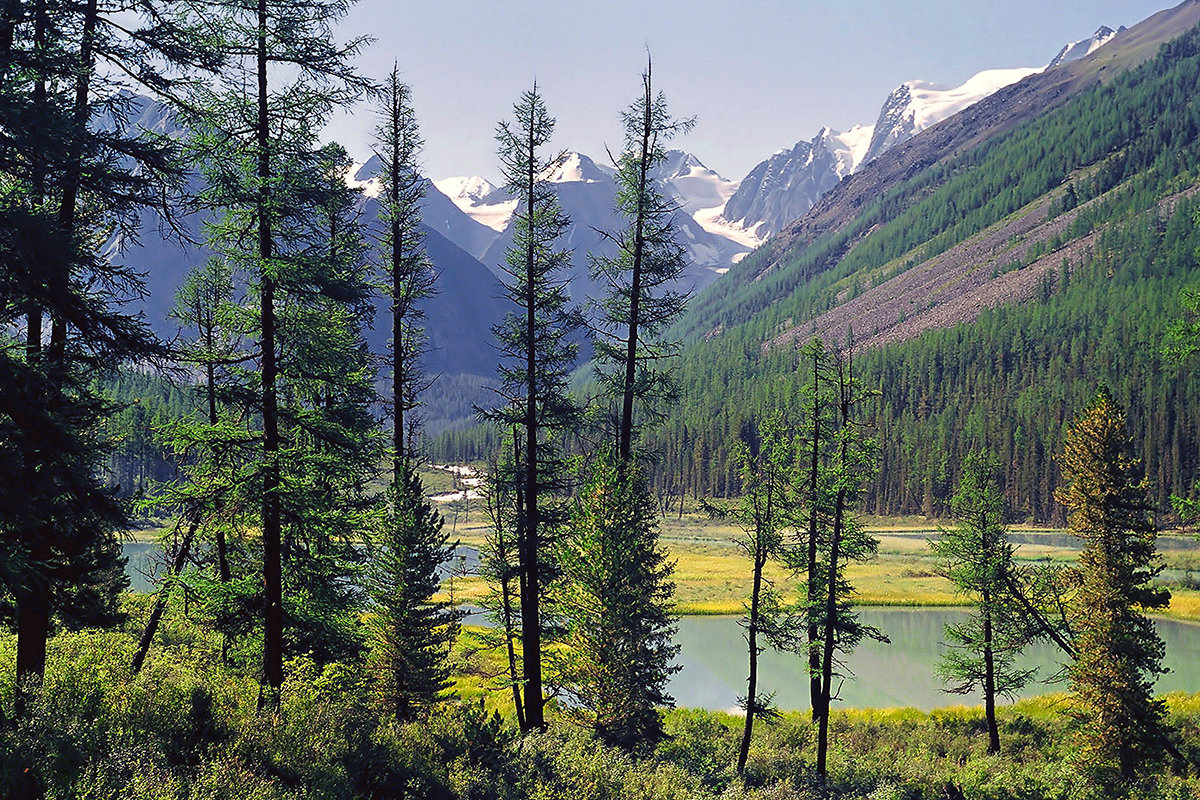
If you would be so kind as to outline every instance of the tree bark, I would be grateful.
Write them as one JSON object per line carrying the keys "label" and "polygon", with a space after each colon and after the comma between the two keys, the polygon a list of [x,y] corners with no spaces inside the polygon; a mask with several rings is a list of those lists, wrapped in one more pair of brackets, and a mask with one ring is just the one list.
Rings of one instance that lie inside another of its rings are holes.
{"label": "tree bark", "polygon": [[633,407],[635,386],[640,307],[645,239],[644,231],[646,210],[645,202],[650,152],[652,148],[652,117],[651,108],[652,98],[650,66],[648,64],[644,82],[644,108],[636,215],[635,220],[633,259],[630,289],[629,323],[626,350],[618,456],[623,465],[630,461],[632,450]]}
{"label": "tree bark", "polygon": [[540,573],[538,559],[539,512],[538,508],[537,371],[536,347],[537,343],[535,254],[532,242],[532,226],[535,219],[535,125],[530,123],[528,134],[527,212],[530,216],[531,241],[526,251],[526,389],[524,425],[526,436],[524,482],[525,505],[518,545],[523,576],[521,602],[524,693],[527,730],[544,730],[541,659],[541,634],[539,600]]}
{"label": "tree bark", "polygon": [[827,773],[828,728],[831,705],[831,694],[832,670],[837,611],[837,564],[840,557],[840,544],[845,498],[844,490],[839,490],[834,511],[834,520],[830,550],[830,557],[827,573],[826,602],[826,615],[821,669],[822,681],[820,702],[822,706],[818,724],[817,774],[824,779]]}
{"label": "tree bark", "polygon": [[172,586],[171,581],[181,573],[189,553],[191,545],[199,525],[199,515],[195,515],[179,546],[172,563],[171,569],[157,595],[154,606],[145,628],[140,638],[138,648],[131,663],[132,672],[136,675],[140,672],[166,607]]}
{"label": "tree bark", "polygon": [[405,291],[401,271],[403,251],[402,228],[397,212],[399,205],[399,184],[401,176],[399,170],[401,140],[400,120],[401,108],[398,88],[393,83],[390,116],[392,147],[389,180],[389,186],[392,204],[391,241],[393,364],[393,392],[394,422],[393,439],[394,459],[393,463],[394,481],[399,480],[405,455],[404,432],[406,369],[403,336],[404,338]]}
{"label": "tree bark", "polygon": [[51,609],[49,578],[39,574],[17,593],[17,648],[16,671],[17,687],[14,704],[14,716],[19,721],[25,717],[30,703],[37,695],[44,675]]}
{"label": "tree bark", "polygon": [[810,611],[807,615],[807,633],[811,715],[813,721],[819,721],[821,710],[821,660],[818,645],[820,632],[816,617],[811,612],[817,590],[818,516],[820,436],[820,385],[819,354],[814,347],[813,362],[813,434],[810,457],[809,494],[809,520],[807,546],[807,588]]}
{"label": "tree bark", "polygon": [[740,745],[736,771],[739,776],[743,774],[751,741],[753,724],[757,702],[757,672],[759,649],[757,643],[757,637],[759,622],[759,603],[765,557],[761,552],[761,543],[756,550],[755,557],[751,603],[747,633],[749,660],[748,689],[745,721]]}
{"label": "tree bark", "polygon": [[990,601],[990,592],[985,589],[982,594],[983,606],[983,642],[985,673],[984,687],[985,701],[985,714],[989,737],[988,754],[994,754],[1000,751],[999,737],[995,711],[995,674],[993,644],[993,634]]}
{"label": "tree bark", "polygon": [[262,528],[264,564],[264,680],[277,699],[283,681],[283,634],[281,514],[279,492],[280,481],[277,384],[278,366],[276,361],[275,281],[271,276],[269,263],[273,255],[271,216],[268,91],[267,70],[267,1],[258,0],[257,17],[258,30],[257,50],[258,115],[256,132],[258,195],[258,246],[261,263],[260,301],[263,440],[263,495]]}

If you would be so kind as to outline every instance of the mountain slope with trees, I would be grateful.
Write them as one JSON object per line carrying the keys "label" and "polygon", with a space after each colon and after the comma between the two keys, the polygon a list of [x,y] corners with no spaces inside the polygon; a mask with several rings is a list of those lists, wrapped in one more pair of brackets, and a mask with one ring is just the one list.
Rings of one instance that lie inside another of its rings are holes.
{"label": "mountain slope with trees", "polygon": [[[747,420],[764,409],[788,403],[799,385],[795,348],[815,335],[837,343],[851,328],[863,351],[861,376],[883,391],[875,410],[883,472],[864,500],[877,513],[944,513],[955,465],[973,448],[990,446],[1004,464],[1006,500],[1023,517],[1062,520],[1052,500],[1058,477],[1051,455],[1059,450],[1066,424],[1103,383],[1126,408],[1160,507],[1192,483],[1200,437],[1197,388],[1185,375],[1163,365],[1158,344],[1179,308],[1180,290],[1194,281],[1200,117],[1193,95],[1200,76],[1200,35],[1194,29],[1168,44],[1157,44],[1178,26],[1200,19],[1200,4],[1189,2],[1131,28],[1093,56],[1032,77],[923,133],[841,184],[810,213],[746,259],[697,301],[678,329],[689,344],[679,373],[682,400],[662,438],[667,457],[660,477],[696,494],[734,494],[728,447]],[[993,120],[987,138],[964,117]],[[1118,68],[1141,61],[1153,42],[1157,56],[1118,75]]]}

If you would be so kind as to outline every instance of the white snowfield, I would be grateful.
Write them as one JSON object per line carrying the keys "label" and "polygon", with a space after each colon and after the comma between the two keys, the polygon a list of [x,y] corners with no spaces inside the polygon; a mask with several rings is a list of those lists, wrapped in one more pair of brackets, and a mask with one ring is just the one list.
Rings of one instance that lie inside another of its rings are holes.
{"label": "white snowfield", "polygon": [[477,221],[498,232],[502,232],[506,229],[517,206],[517,200],[504,198],[492,183],[479,176],[460,176],[434,181],[435,188],[450,199],[460,210]]}
{"label": "white snowfield", "polygon": [[356,180],[356,176],[365,165],[365,163],[353,163],[344,175],[343,179],[347,186],[352,189],[360,189],[365,197],[376,198],[382,193],[382,182],[380,178],[376,176],[365,180]]}
{"label": "white snowfield", "polygon": [[550,183],[566,183],[575,182],[594,183],[610,179],[616,173],[613,168],[597,164],[592,158],[577,152],[568,152],[560,163],[541,176]]}
{"label": "white snowfield", "polygon": [[903,84],[910,89],[911,99],[906,113],[917,133],[955,114],[1004,87],[1017,82],[1030,75],[1040,72],[1045,68],[1014,68],[987,70],[977,73],[960,86],[948,88],[924,81],[910,81]]}
{"label": "white snowfield", "polygon": [[839,178],[852,174],[862,162],[868,150],[874,131],[874,125],[857,124],[845,132],[837,132],[830,128],[823,129],[826,146],[838,161],[837,174]]}

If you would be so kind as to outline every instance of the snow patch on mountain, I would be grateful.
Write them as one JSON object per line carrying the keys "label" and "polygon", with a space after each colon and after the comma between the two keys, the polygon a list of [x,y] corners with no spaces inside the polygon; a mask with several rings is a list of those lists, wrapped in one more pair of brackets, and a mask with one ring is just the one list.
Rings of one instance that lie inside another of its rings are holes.
{"label": "snow patch on mountain", "polygon": [[1123,25],[1116,31],[1106,26],[1101,26],[1091,37],[1065,45],[1048,65],[1047,69],[1086,57],[1108,42],[1119,33],[1126,29]]}
{"label": "snow patch on mountain", "polygon": [[509,196],[487,180],[478,176],[461,176],[447,178],[433,182],[434,187],[453,202],[462,211],[476,221],[499,233],[506,229],[517,206],[517,200]]}
{"label": "snow patch on mountain", "polygon": [[920,81],[910,81],[912,118],[915,128],[919,131],[953,115],[1004,87],[1017,82],[1030,75],[1040,72],[1042,68],[1015,68],[987,70],[977,73],[960,86],[951,89]]}
{"label": "snow patch on mountain", "polygon": [[[722,215],[729,198],[737,192],[740,182],[728,180],[715,171],[707,167],[694,155],[678,150],[668,150],[664,162],[656,169],[655,178],[667,193],[671,195],[681,210],[692,218],[703,231],[713,236],[730,241],[739,248],[753,249],[762,241],[754,233],[726,220]],[[714,258],[706,250],[703,254],[697,251],[694,260],[701,263],[704,258]],[[736,253],[733,257],[734,264],[746,253]],[[724,269],[716,269],[716,273],[721,274]]]}
{"label": "snow patch on mountain", "polygon": [[547,181],[553,183],[570,183],[574,182],[593,183],[611,180],[616,171],[610,167],[600,165],[587,156],[577,152],[567,152],[559,163],[551,168],[542,178]]}
{"label": "snow patch on mountain", "polygon": [[352,189],[359,189],[366,198],[378,198],[382,192],[383,185],[377,171],[369,170],[368,163],[352,164],[343,177],[347,186]]}
{"label": "snow patch on mountain", "polygon": [[[761,244],[762,238],[755,232],[761,225],[756,225],[754,229],[748,229],[737,223],[731,223],[723,217],[724,205],[699,210],[693,213],[693,217],[699,226],[706,231],[716,236],[727,239],[744,248],[752,249]],[[736,263],[748,253],[739,253],[734,256],[732,263]],[[717,274],[724,274],[719,269]]]}
{"label": "snow patch on mountain", "polygon": [[693,216],[702,211],[722,206],[737,189],[738,182],[728,180],[715,171],[708,168],[694,155],[678,150],[668,150],[664,162],[658,166],[654,177],[672,196],[682,210]]}
{"label": "snow patch on mountain", "polygon": [[871,141],[862,163],[870,161],[889,149],[908,140],[923,130],[959,112],[1000,89],[1033,74],[1040,72],[1043,68],[1013,68],[988,70],[975,74],[959,87],[946,87],[920,80],[908,81],[895,88],[885,102],[875,125]]}
{"label": "snow patch on mountain", "polygon": [[836,160],[836,172],[839,178],[852,174],[863,161],[870,145],[875,127],[858,124],[842,134],[826,127],[824,141],[826,147]]}

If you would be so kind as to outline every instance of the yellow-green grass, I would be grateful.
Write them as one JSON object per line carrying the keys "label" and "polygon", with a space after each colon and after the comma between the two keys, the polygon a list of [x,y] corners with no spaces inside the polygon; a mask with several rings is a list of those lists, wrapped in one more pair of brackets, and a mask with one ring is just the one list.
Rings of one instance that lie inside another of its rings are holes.
{"label": "yellow-green grass", "polygon": [[1171,599],[1168,608],[1160,612],[1162,616],[1185,621],[1195,621],[1200,622],[1200,590],[1173,588],[1171,592]]}
{"label": "yellow-green grass", "polygon": [[[740,527],[729,519],[711,519],[693,501],[685,501],[684,514],[671,513],[660,519],[660,542],[676,566],[674,572],[676,612],[685,615],[725,615],[742,613],[751,588],[750,561],[735,543],[744,534]],[[891,518],[865,516],[864,520],[879,542],[879,555],[867,562],[850,564],[846,572],[856,591],[855,603],[870,606],[936,607],[961,606],[967,602],[946,579],[938,576],[937,563],[928,551],[928,540],[954,523],[917,516]],[[1033,525],[1014,525],[1008,530],[1026,540],[1016,546],[1018,560],[1069,563],[1078,557],[1078,548],[1064,544],[1065,530]],[[472,547],[483,546],[490,527],[482,501],[439,503],[450,538]],[[1175,588],[1170,606],[1162,615],[1175,619],[1200,621],[1200,591]],[[1159,541],[1164,563],[1171,569],[1200,571],[1200,552],[1178,548],[1170,537]],[[444,596],[452,592],[456,603],[478,604],[490,591],[483,579],[473,576],[457,577]],[[786,569],[772,561],[765,574],[787,598],[794,598],[799,583]],[[446,471],[432,471],[442,480],[450,477]],[[1045,534],[1046,542],[1035,540]]]}
{"label": "yellow-green grass", "polygon": [[169,528],[157,525],[153,525],[145,527],[137,528],[126,531],[125,535],[128,540],[139,543],[150,543],[159,541],[162,537],[168,533]]}
{"label": "yellow-green grass", "polygon": [[480,626],[464,625],[455,641],[452,654],[452,692],[457,698],[474,703],[483,702],[488,711],[496,710],[505,716],[514,710],[510,692],[496,691],[497,687],[503,685],[503,677],[508,672],[503,648],[496,646],[492,630]]}

